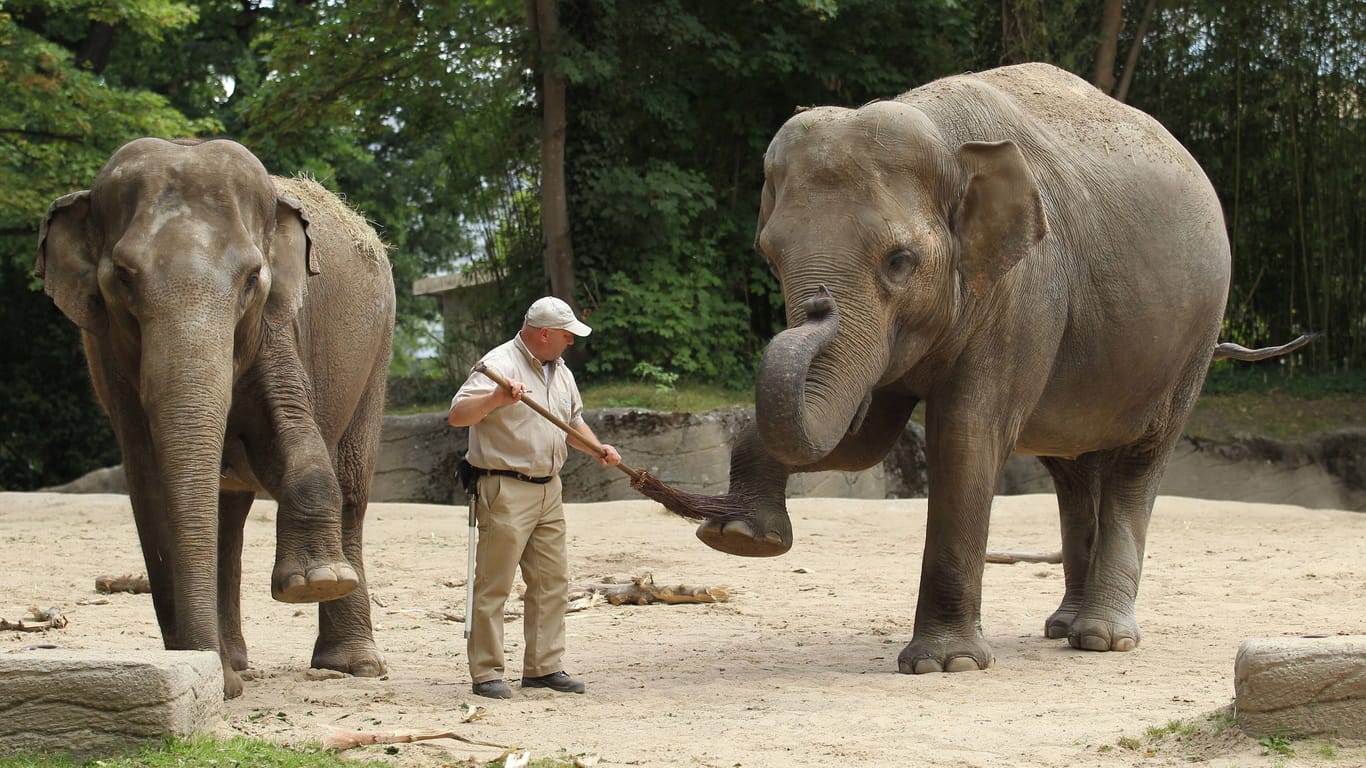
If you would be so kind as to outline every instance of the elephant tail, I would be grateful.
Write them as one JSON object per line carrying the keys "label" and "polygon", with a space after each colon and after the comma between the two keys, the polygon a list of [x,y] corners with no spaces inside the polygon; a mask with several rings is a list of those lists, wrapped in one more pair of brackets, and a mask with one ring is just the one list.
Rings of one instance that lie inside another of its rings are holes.
{"label": "elephant tail", "polygon": [[1322,334],[1317,332],[1303,335],[1288,343],[1279,346],[1251,349],[1232,343],[1219,343],[1214,346],[1212,361],[1231,359],[1245,361],[1258,361],[1286,354],[1298,349],[1319,338]]}

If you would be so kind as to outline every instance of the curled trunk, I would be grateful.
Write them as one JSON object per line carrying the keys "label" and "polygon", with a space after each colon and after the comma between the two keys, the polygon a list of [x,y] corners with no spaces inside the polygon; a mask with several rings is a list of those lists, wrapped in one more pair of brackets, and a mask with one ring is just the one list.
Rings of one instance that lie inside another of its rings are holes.
{"label": "curled trunk", "polygon": [[[866,370],[867,365],[857,366],[842,363],[843,355],[830,348],[840,331],[840,311],[832,295],[821,285],[803,305],[805,321],[775,336],[766,349],[760,364],[756,390],[756,423],[765,448],[773,458],[791,467],[812,464],[827,455],[859,421],[869,402],[869,384],[857,371]],[[814,361],[828,350],[820,365]]]}

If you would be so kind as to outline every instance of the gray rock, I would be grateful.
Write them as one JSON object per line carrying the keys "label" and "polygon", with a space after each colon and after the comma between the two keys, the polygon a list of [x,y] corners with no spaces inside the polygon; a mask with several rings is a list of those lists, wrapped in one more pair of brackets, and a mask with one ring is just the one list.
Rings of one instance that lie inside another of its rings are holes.
{"label": "gray rock", "polygon": [[223,716],[223,675],[218,654],[198,651],[137,651],[111,652],[90,650],[38,649],[0,654],[0,754],[66,753],[78,758],[109,754],[168,736],[185,737],[210,730]]}
{"label": "gray rock", "polygon": [[1254,738],[1274,736],[1297,737],[1328,735],[1353,739],[1366,738],[1366,636],[1342,636],[1322,638],[1267,638],[1246,640],[1239,649],[1235,662],[1236,722],[1243,731]]}

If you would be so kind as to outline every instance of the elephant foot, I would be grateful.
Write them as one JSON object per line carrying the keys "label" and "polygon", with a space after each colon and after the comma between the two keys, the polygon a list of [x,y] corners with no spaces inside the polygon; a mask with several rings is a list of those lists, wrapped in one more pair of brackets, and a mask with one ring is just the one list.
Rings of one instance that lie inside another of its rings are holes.
{"label": "elephant foot", "polygon": [[920,674],[946,672],[980,671],[994,666],[995,658],[988,644],[979,638],[960,638],[931,642],[924,642],[913,639],[898,655],[898,671],[905,674]]}
{"label": "elephant foot", "polygon": [[388,672],[383,656],[372,640],[366,640],[335,647],[322,647],[321,640],[312,655],[311,668],[334,670],[358,677],[380,677]]}
{"label": "elephant foot", "polygon": [[347,561],[313,563],[306,566],[289,558],[278,560],[272,575],[272,597],[277,601],[289,603],[313,603],[333,600],[344,597],[359,585],[359,575]]}
{"label": "elephant foot", "polygon": [[1064,600],[1064,605],[1059,607],[1045,622],[1044,635],[1050,639],[1062,639],[1068,637],[1071,627],[1079,613],[1079,608],[1075,606],[1068,606]]}
{"label": "elephant foot", "polygon": [[220,641],[223,655],[229,667],[234,670],[240,672],[248,669],[248,658],[245,640],[240,637],[226,638]]}
{"label": "elephant foot", "polygon": [[1071,623],[1067,636],[1069,646],[1080,650],[1125,652],[1134,650],[1139,644],[1140,635],[1137,623],[1131,619],[1119,621],[1080,617]]}
{"label": "elephant foot", "polygon": [[757,534],[751,523],[754,518],[744,518],[705,522],[696,529],[696,537],[709,547],[733,555],[752,557],[769,557],[781,555],[789,550],[792,544],[790,530],[786,537],[777,531],[767,531],[762,535]]}
{"label": "elephant foot", "polygon": [[224,696],[225,700],[239,697],[242,695],[244,688],[242,679],[238,672],[230,668],[226,659],[223,659],[224,663]]}

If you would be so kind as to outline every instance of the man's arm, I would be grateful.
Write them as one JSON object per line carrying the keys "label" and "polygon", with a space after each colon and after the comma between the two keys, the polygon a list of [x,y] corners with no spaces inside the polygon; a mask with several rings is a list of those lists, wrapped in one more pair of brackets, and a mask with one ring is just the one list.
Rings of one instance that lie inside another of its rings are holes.
{"label": "man's arm", "polygon": [[448,424],[453,427],[462,427],[474,425],[481,421],[490,413],[498,408],[517,402],[527,390],[526,385],[517,380],[509,380],[512,392],[501,386],[495,386],[489,393],[473,394],[457,398],[448,413]]}
{"label": "man's arm", "polygon": [[[603,466],[615,466],[621,462],[621,457],[615,448],[609,445],[601,444],[597,439],[593,431],[586,422],[580,421],[577,425],[573,425],[576,432],[588,441],[581,440],[575,435],[568,435],[567,440],[569,445],[596,458]],[[605,455],[599,455],[590,445],[601,445]]]}

